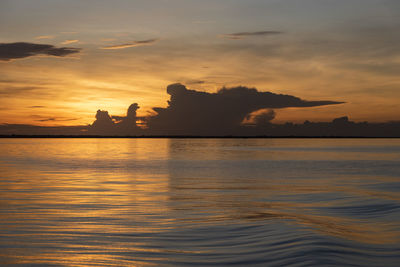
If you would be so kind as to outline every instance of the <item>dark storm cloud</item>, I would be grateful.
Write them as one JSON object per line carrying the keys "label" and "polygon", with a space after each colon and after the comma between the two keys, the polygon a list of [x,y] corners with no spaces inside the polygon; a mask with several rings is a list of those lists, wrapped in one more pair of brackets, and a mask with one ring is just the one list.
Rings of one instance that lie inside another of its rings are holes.
{"label": "dark storm cloud", "polygon": [[[156,114],[146,118],[142,117],[137,117],[136,113],[139,107],[135,102],[128,109],[126,116],[110,116],[107,111],[98,110],[94,124],[86,126],[56,126],[50,127],[30,125],[6,124],[0,124],[0,135],[74,135],[127,136],[152,136],[156,135],[169,136],[255,136],[328,136],[347,137],[351,136],[370,137],[400,137],[400,122],[374,123],[363,122],[359,123],[350,121],[347,117],[336,118],[331,122],[312,122],[306,121],[302,124],[285,123],[276,125],[271,122],[275,116],[275,109],[289,107],[309,107],[344,103],[332,101],[308,101],[289,95],[276,94],[269,92],[261,92],[253,88],[242,87],[228,88],[223,88],[216,93],[211,93],[188,90],[183,84],[172,84],[166,88],[171,97],[167,108],[154,108]],[[65,121],[74,119],[51,117],[44,117],[37,115],[31,115],[39,121]],[[146,129],[138,128],[137,121],[147,121]]]}
{"label": "dark storm cloud", "polygon": [[[226,134],[232,133],[242,122],[248,115],[255,111],[263,109],[274,109],[290,107],[310,107],[337,104],[344,102],[326,101],[308,101],[289,95],[276,94],[269,92],[261,92],[254,88],[249,88],[240,86],[233,88],[223,88],[216,93],[201,92],[193,90],[188,90],[183,84],[172,84],[167,87],[167,93],[171,95],[170,101],[168,101],[169,106],[166,108],[152,108],[158,114],[148,118],[148,124],[149,130],[156,133],[171,134],[197,134],[201,135]],[[268,115],[273,117],[274,113]]]}
{"label": "dark storm cloud", "polygon": [[[190,90],[180,83],[167,86],[167,93],[171,95],[167,108],[153,108],[156,114],[145,117],[137,117],[138,104],[134,103],[128,109],[126,116],[111,116],[107,111],[97,110],[96,119],[88,128],[88,133],[98,135],[139,135],[143,134],[152,135],[221,135],[236,134],[242,130],[246,125],[265,129],[275,117],[275,113],[272,109],[291,107],[310,107],[337,104],[344,102],[324,101],[308,101],[292,96],[259,91],[254,88],[249,88],[241,86],[233,88],[222,88],[217,93],[212,93]],[[137,121],[144,121],[147,128],[143,129],[137,125]]]}
{"label": "dark storm cloud", "polygon": [[114,124],[114,122],[111,117],[107,111],[98,110],[95,117],[96,119],[90,127],[89,130],[95,134],[101,134],[105,135],[114,133],[113,132]]}
{"label": "dark storm cloud", "polygon": [[243,122],[244,125],[252,125],[260,127],[270,124],[273,119],[274,119],[276,114],[274,110],[261,110],[261,111],[256,113],[256,114],[248,114]]}
{"label": "dark storm cloud", "polygon": [[0,60],[7,61],[14,59],[24,58],[32,56],[41,55],[46,55],[50,56],[63,57],[72,54],[77,53],[81,50],[79,48],[63,47],[56,47],[52,45],[44,44],[40,44],[21,42],[17,42],[15,43],[0,43]]}
{"label": "dark storm cloud", "polygon": [[134,103],[128,108],[126,116],[110,116],[108,111],[97,110],[96,119],[93,124],[89,126],[88,132],[91,134],[102,135],[137,135],[141,133],[141,129],[137,126],[136,121],[138,120],[136,112],[139,108],[138,104]]}
{"label": "dark storm cloud", "polygon": [[231,39],[235,40],[239,39],[243,39],[250,36],[265,36],[282,34],[284,32],[278,31],[257,31],[253,32],[236,32],[238,33],[224,34],[220,36],[227,39]]}
{"label": "dark storm cloud", "polygon": [[255,124],[258,126],[262,126],[270,123],[275,117],[275,112],[273,110],[269,110],[271,111],[267,112],[257,115],[254,120],[255,120]]}

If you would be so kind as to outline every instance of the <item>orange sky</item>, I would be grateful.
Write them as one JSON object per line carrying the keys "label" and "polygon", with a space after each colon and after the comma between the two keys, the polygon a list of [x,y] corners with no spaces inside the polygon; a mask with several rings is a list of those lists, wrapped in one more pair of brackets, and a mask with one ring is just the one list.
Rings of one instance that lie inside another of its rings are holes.
{"label": "orange sky", "polygon": [[400,55],[398,27],[400,5],[398,1],[371,1],[352,0],[334,4],[330,1],[305,0],[302,7],[291,0],[286,6],[274,1],[208,1],[153,1],[113,1],[112,5],[106,1],[83,1],[60,1],[56,3],[45,1],[5,0],[0,5],[0,43],[24,42],[82,49],[78,52],[63,56],[39,55],[0,61],[0,123],[14,123],[44,125],[79,125],[92,123],[97,109],[108,110],[111,115],[123,115],[130,104],[136,102],[140,104],[138,115],[147,115],[153,106],[167,106],[166,85],[179,82],[192,89],[214,92],[223,87],[242,85],[276,93],[289,94],[308,100],[322,100],[343,101],[347,104],[310,108],[289,108],[276,111],[275,122],[327,121],[346,115],[356,121],[380,121],[399,120],[400,108]]}

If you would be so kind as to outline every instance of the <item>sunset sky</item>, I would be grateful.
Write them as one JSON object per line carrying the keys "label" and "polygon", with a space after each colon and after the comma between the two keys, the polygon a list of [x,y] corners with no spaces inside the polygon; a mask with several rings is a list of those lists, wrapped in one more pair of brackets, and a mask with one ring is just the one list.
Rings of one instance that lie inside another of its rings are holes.
{"label": "sunset sky", "polygon": [[169,98],[166,92],[167,85],[180,82],[191,89],[214,92],[223,87],[243,86],[254,87],[259,90],[291,95],[308,100],[326,100],[347,102],[345,104],[306,108],[277,109],[274,122],[330,121],[334,118],[346,115],[356,121],[381,122],[400,119],[400,1],[394,0],[161,0],[0,0],[0,123],[46,125],[83,125],[92,123],[97,109],[108,110],[111,115],[124,115],[130,103],[139,103],[138,116],[145,116],[155,107],[165,107]]}

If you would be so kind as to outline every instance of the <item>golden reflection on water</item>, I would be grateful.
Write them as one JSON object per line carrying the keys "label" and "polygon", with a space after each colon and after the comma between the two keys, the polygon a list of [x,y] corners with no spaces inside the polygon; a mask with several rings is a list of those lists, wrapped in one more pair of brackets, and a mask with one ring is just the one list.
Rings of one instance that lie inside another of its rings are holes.
{"label": "golden reflection on water", "polygon": [[[0,199],[1,224],[0,243],[3,247],[0,258],[5,264],[59,264],[69,266],[78,266],[94,264],[107,264],[112,266],[131,265],[147,265],[165,259],[168,253],[201,253],[200,249],[169,250],[155,242],[156,234],[191,226],[237,223],[267,223],[271,221],[280,221],[286,224],[310,230],[320,234],[368,244],[380,244],[399,243],[399,224],[395,221],[383,221],[378,218],[359,218],[346,214],[332,215],[326,208],[347,206],[349,200],[356,201],[363,199],[400,201],[399,192],[378,190],[363,185],[398,182],[398,177],[388,176],[374,176],[340,175],[327,172],[326,177],[315,175],[308,169],[281,170],[274,165],[281,161],[305,161],[366,160],[379,156],[379,160],[399,160],[398,153],[377,151],[378,154],[352,151],[323,150],[327,145],[327,141],[293,140],[155,139],[0,139],[1,162]],[[348,140],[328,140],[329,147],[350,145]],[[393,146],[393,142],[378,140],[378,146]],[[245,169],[248,160],[258,162],[254,168]],[[264,163],[272,167],[260,170]],[[360,147],[366,143],[356,141]],[[244,163],[243,168],[239,166],[241,159]]]}
{"label": "golden reflection on water", "polygon": [[[26,140],[21,140],[23,145],[19,147],[11,144],[3,144],[2,151],[19,159],[24,165],[14,164],[1,166],[1,174],[9,181],[0,180],[1,192],[0,206],[3,212],[0,217],[4,223],[1,230],[7,235],[5,241],[13,239],[13,230],[23,229],[20,235],[40,241],[47,238],[56,240],[56,246],[61,245],[63,253],[59,253],[50,248],[31,252],[24,249],[2,249],[1,258],[13,257],[10,263],[26,264],[30,262],[41,262],[40,259],[47,259],[45,263],[56,263],[71,266],[81,263],[90,263],[94,258],[96,262],[113,262],[117,256],[110,256],[104,251],[149,250],[143,248],[143,242],[138,243],[120,244],[114,242],[106,247],[95,244],[70,245],[67,241],[79,235],[104,233],[106,236],[113,233],[152,232],[161,231],[163,222],[151,217],[167,212],[165,192],[168,188],[167,176],[148,172],[119,169],[121,154],[141,159],[153,158],[148,145],[135,142],[105,142],[104,147],[101,140],[82,140],[82,143],[63,140],[37,140],[40,144],[37,148]],[[88,166],[102,159],[112,161],[99,166],[95,168]],[[157,142],[158,152],[155,158],[163,156],[162,142]],[[57,161],[62,161],[67,166],[53,166]],[[78,253],[83,248],[91,251],[82,255]],[[24,164],[33,160],[33,164]],[[139,262],[134,265],[146,265]],[[129,224],[130,219],[135,223]]]}

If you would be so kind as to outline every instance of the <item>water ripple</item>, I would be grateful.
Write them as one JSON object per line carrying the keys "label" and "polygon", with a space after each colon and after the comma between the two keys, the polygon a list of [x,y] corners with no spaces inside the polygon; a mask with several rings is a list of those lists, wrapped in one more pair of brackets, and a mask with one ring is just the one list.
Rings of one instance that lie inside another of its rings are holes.
{"label": "water ripple", "polygon": [[155,139],[79,140],[74,139],[0,141],[0,266],[228,266],[400,266],[400,140],[301,140],[276,139],[226,140]]}

